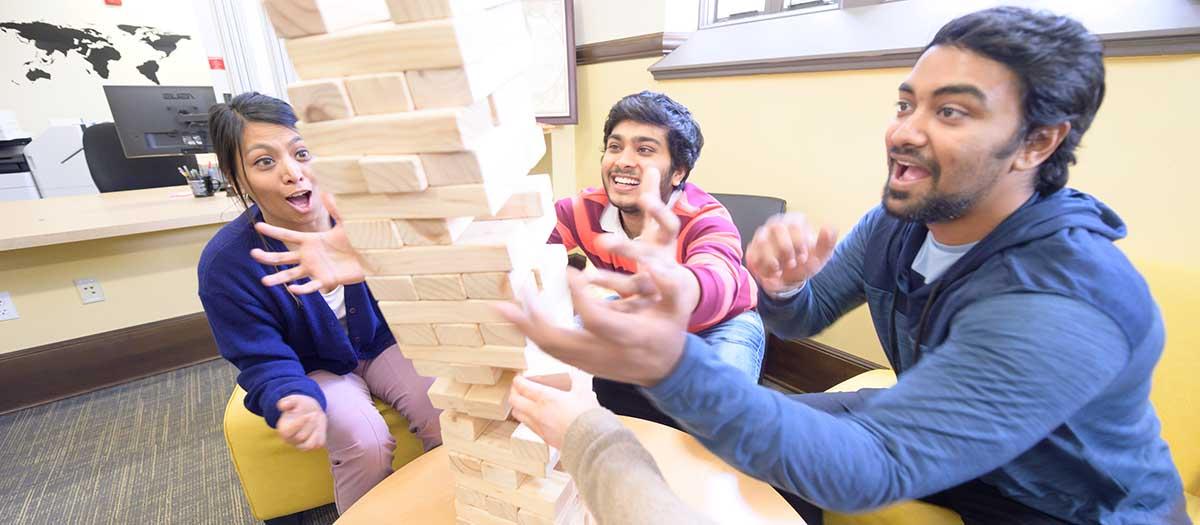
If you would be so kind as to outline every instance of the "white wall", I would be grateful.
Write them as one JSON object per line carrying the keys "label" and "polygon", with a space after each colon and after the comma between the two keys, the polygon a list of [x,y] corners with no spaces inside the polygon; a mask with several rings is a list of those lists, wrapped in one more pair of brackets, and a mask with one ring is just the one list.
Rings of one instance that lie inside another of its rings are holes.
{"label": "white wall", "polygon": [[574,0],[575,35],[577,45],[600,42],[662,32],[689,32],[697,29],[699,0]]}
{"label": "white wall", "polygon": [[[43,22],[80,29],[89,28],[103,33],[123,56],[110,64],[108,79],[101,78],[81,55],[69,52],[65,57],[55,52],[52,58],[53,63],[39,64],[48,55],[9,30],[0,30],[0,108],[13,110],[25,130],[36,136],[47,126],[51,118],[82,118],[88,121],[111,121],[111,115],[102,89],[102,85],[154,85],[135,68],[148,60],[159,61],[157,76],[162,85],[214,85],[214,79],[209,69],[204,39],[198,29],[195,3],[207,0],[124,0],[123,6],[109,6],[98,0],[44,0],[24,1],[4,0],[0,12],[0,22]],[[118,24],[153,27],[160,31],[191,36],[189,40],[180,40],[170,58],[162,58],[159,52],[117,28]],[[28,80],[25,73],[34,65],[52,75],[51,79]]]}

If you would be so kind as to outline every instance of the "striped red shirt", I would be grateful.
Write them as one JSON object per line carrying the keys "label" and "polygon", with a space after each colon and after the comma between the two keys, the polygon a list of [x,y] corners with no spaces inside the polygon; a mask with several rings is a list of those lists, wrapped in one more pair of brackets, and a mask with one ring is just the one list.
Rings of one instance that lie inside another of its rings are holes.
{"label": "striped red shirt", "polygon": [[[716,199],[693,184],[685,183],[673,199],[672,210],[680,220],[680,232],[677,242],[676,260],[692,271],[698,280],[701,296],[689,322],[689,332],[698,332],[756,307],[757,286],[741,262],[743,256],[740,236],[728,212]],[[579,247],[596,267],[624,273],[636,273],[637,262],[613,254],[599,247],[596,241],[604,233],[624,233],[618,221],[614,222],[617,210],[611,206],[603,189],[589,188],[574,197],[560,200],[555,204],[558,222],[548,242],[562,244],[569,250]],[[608,232],[603,226],[610,222]]]}

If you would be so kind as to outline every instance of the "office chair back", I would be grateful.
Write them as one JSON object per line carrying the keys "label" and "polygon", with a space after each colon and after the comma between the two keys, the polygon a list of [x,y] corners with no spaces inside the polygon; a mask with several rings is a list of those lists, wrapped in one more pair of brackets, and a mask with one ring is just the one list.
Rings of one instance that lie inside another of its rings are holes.
{"label": "office chair back", "polygon": [[194,155],[186,155],[129,159],[125,157],[114,123],[101,123],[84,128],[82,140],[85,158],[93,180],[101,193],[182,185],[188,184],[177,170],[178,166],[185,166],[190,169],[198,167]]}
{"label": "office chair back", "polygon": [[730,213],[741,237],[743,253],[751,240],[757,228],[764,224],[769,217],[785,212],[787,203],[783,199],[772,197],[750,195],[711,193]]}

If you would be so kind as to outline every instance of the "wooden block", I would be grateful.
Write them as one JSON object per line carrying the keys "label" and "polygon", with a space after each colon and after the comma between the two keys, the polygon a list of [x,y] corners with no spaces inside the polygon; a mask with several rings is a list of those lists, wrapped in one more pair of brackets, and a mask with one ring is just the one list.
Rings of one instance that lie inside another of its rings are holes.
{"label": "wooden block", "polygon": [[499,211],[511,195],[513,188],[507,185],[468,185],[433,187],[421,192],[384,194],[362,193],[339,195],[337,199],[338,208],[344,219],[432,219],[483,215],[487,216]]}
{"label": "wooden block", "polygon": [[293,83],[288,86],[288,96],[297,116],[304,122],[317,122],[351,118],[354,113],[344,86],[340,79],[324,79]]}
{"label": "wooden block", "polygon": [[453,153],[436,153],[424,152],[420,155],[430,186],[441,186],[484,183],[488,184],[498,180],[508,183],[520,183],[525,175],[536,165],[545,154],[545,142],[539,127],[531,125],[506,125],[494,129],[478,140],[476,147],[468,151]]}
{"label": "wooden block", "polygon": [[369,192],[374,193],[400,193],[424,191],[428,186],[425,174],[420,164],[419,158],[414,155],[399,155],[395,156],[373,156],[363,157],[360,161],[361,171]]}
{"label": "wooden block", "polygon": [[[558,458],[554,457],[552,462],[539,462],[514,456],[509,448],[509,439],[517,424],[514,420],[495,422],[473,441],[452,435],[443,434],[444,444],[452,450],[479,458],[494,464],[508,468],[530,475],[532,479],[524,485],[527,485],[537,479],[555,475],[553,468]],[[477,486],[467,485],[471,489],[480,490]]]}
{"label": "wooden block", "polygon": [[516,525],[516,521],[510,521],[494,515],[487,510],[469,505],[464,502],[456,500],[455,505],[456,519],[461,519],[472,525]]}
{"label": "wooden block", "polygon": [[444,410],[439,417],[441,429],[444,435],[452,435],[464,440],[473,441],[479,437],[493,421],[481,418],[472,417],[466,414],[452,410]]}
{"label": "wooden block", "polygon": [[445,410],[461,410],[465,405],[464,399],[470,388],[470,385],[459,383],[450,378],[442,377],[438,377],[428,390],[428,395],[433,406]]}
{"label": "wooden block", "polygon": [[438,324],[434,325],[435,333],[440,343],[444,345],[455,346],[476,347],[483,346],[483,338],[478,324],[466,323],[451,323],[447,324]]}
{"label": "wooden block", "polygon": [[478,220],[516,219],[535,218],[556,214],[553,202],[553,193],[550,180],[548,175],[530,175],[519,180],[517,185],[512,188],[512,195],[496,213],[489,216],[480,216]]}
{"label": "wooden block", "polygon": [[464,397],[464,406],[463,411],[469,415],[498,421],[507,419],[512,409],[509,401],[513,378],[516,374],[512,371],[506,371],[499,381],[492,385],[472,385]]}
{"label": "wooden block", "polygon": [[[481,508],[486,504],[485,501],[486,496],[472,489],[456,484],[455,489],[455,496],[456,500],[475,507]],[[480,461],[476,458],[471,458],[475,461]]]}
{"label": "wooden block", "polygon": [[358,193],[367,193],[366,183],[362,176],[359,160],[359,156],[325,156],[314,158],[310,164],[313,170],[315,182],[324,191],[335,194]]}
{"label": "wooden block", "polygon": [[533,285],[533,272],[525,270],[516,270],[509,272],[487,272],[462,274],[464,286],[468,298],[475,299],[515,299],[520,290],[525,286]]}
{"label": "wooden block", "polygon": [[389,328],[402,348],[407,345],[418,346],[430,346],[438,344],[431,325],[425,324],[389,323]]}
{"label": "wooden block", "polygon": [[298,76],[304,79],[338,77],[412,70],[446,68],[493,59],[498,55],[497,43],[528,41],[521,4],[516,1],[477,13],[455,18],[402,24],[382,23],[331,33],[291,39],[285,42]]}
{"label": "wooden block", "polygon": [[494,385],[498,383],[503,376],[504,369],[490,366],[460,365],[451,365],[452,377],[457,381],[464,383],[478,385]]}
{"label": "wooden block", "polygon": [[425,110],[377,115],[368,115],[342,119],[299,123],[296,128],[304,138],[307,146],[318,156],[345,155],[401,155],[428,152],[447,152],[471,150],[493,127],[490,108],[483,102],[466,108]]}
{"label": "wooden block", "polygon": [[510,439],[510,445],[511,449],[516,456],[544,462],[549,460],[551,456],[551,447],[545,443],[545,441],[526,425],[521,424],[516,427]]}
{"label": "wooden block", "polygon": [[369,220],[365,221],[343,221],[341,224],[351,244],[356,250],[373,249],[397,249],[403,246],[399,235],[395,230],[391,221],[385,220]]}
{"label": "wooden block", "polygon": [[388,20],[390,15],[386,5],[375,0],[263,0],[264,11],[274,28],[277,36],[281,38],[295,38],[332,32],[351,27]]}
{"label": "wooden block", "polygon": [[473,217],[458,217],[454,218],[428,219],[396,219],[394,222],[402,240],[405,244],[417,246],[449,245],[454,243],[466,230],[473,221]]}
{"label": "wooden block", "polygon": [[526,353],[527,347],[484,346],[480,347],[463,347],[401,344],[400,349],[403,355],[409,359],[444,363],[467,366],[483,366],[516,370],[524,370],[527,362]]}
{"label": "wooden block", "polygon": [[452,467],[455,471],[463,475],[482,478],[482,461],[481,459],[462,454],[452,451],[448,451],[447,456]]}
{"label": "wooden block", "polygon": [[523,510],[519,510],[517,524],[522,525],[589,525],[591,517],[580,496],[576,494],[553,519]]}
{"label": "wooden block", "polygon": [[370,115],[405,112],[415,109],[406,78],[403,73],[385,73],[379,74],[351,76],[344,79],[346,89],[353,107],[354,113],[358,115]]}
{"label": "wooden block", "polygon": [[564,510],[568,508],[576,493],[573,482],[567,474],[557,471],[551,471],[548,477],[542,478],[532,477],[515,490],[490,484],[481,479],[466,478],[458,479],[458,483],[483,494],[510,502],[529,513],[553,520]]}
{"label": "wooden block", "polygon": [[[517,489],[520,485],[528,476],[515,470],[500,466],[481,460],[481,472],[484,480],[499,486],[511,489]],[[512,520],[517,520],[514,515]]]}
{"label": "wooden block", "polygon": [[544,243],[555,223],[553,215],[541,218],[518,221],[477,221],[472,223],[453,246],[410,246],[397,250],[364,250],[360,254],[369,275],[409,275],[439,273],[477,273],[529,269],[544,252]]}
{"label": "wooden block", "polygon": [[455,301],[467,299],[463,286],[461,275],[457,274],[430,274],[428,275],[414,275],[412,279],[419,298],[423,301]]}
{"label": "wooden block", "polygon": [[[511,523],[517,522],[519,509],[517,506],[503,500],[485,495],[485,505],[484,509],[493,516],[501,518]],[[512,472],[514,476],[523,476],[523,475],[510,470],[507,472]],[[513,485],[513,489],[518,488]]]}
{"label": "wooden block", "polygon": [[415,301],[419,299],[411,277],[406,276],[366,276],[366,282],[372,294],[377,301],[388,301],[392,300],[405,301]]}
{"label": "wooden block", "polygon": [[418,375],[429,377],[447,377],[454,378],[454,373],[453,366],[447,363],[422,360],[412,360],[413,366]]}
{"label": "wooden block", "polygon": [[449,18],[471,14],[511,0],[387,0],[387,4],[392,20],[398,24],[418,21]]}
{"label": "wooden block", "polygon": [[505,322],[500,323],[485,323],[480,325],[481,332],[485,345],[506,346],[525,346],[527,343],[526,337],[517,329],[516,325]]}

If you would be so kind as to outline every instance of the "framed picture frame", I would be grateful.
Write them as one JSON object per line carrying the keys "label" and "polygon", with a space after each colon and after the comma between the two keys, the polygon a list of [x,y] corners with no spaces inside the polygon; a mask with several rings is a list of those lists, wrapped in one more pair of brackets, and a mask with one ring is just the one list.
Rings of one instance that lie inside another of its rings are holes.
{"label": "framed picture frame", "polygon": [[534,96],[533,100],[535,115],[539,123],[551,125],[573,125],[578,123],[578,103],[576,77],[576,60],[573,6],[573,0],[521,0],[526,19],[526,24],[531,36],[533,57],[528,77]]}

